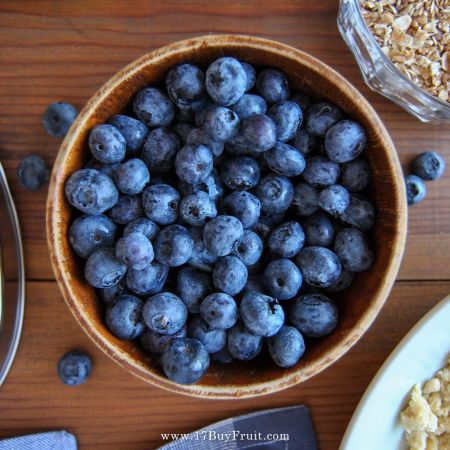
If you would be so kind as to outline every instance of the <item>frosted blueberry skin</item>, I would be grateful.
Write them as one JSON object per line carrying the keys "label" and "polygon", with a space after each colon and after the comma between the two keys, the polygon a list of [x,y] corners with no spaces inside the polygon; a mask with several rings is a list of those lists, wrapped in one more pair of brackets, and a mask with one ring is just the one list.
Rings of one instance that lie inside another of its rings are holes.
{"label": "frosted blueberry skin", "polygon": [[199,341],[203,344],[208,353],[214,353],[219,351],[225,347],[227,342],[227,332],[223,329],[218,329],[212,327],[199,316],[195,316],[190,322],[188,326],[188,330],[187,335],[191,338],[197,339]]}
{"label": "frosted blueberry skin", "polygon": [[292,258],[300,251],[304,244],[305,240],[305,234],[301,225],[295,221],[288,221],[274,229],[270,235],[267,245],[271,252],[279,255],[284,258]]}
{"label": "frosted blueberry skin", "polygon": [[334,244],[334,250],[340,259],[344,268],[353,272],[361,272],[369,269],[373,265],[374,259],[374,254],[369,243],[368,239],[364,233],[357,229],[353,228],[346,228],[339,231],[336,236]]}
{"label": "frosted blueberry skin", "polygon": [[100,214],[98,215],[84,215],[77,218],[72,224],[69,229],[69,241],[76,254],[83,258],[87,258],[96,250],[103,247],[110,247],[114,246],[117,235],[117,227],[111,219],[104,215]]}
{"label": "frosted blueberry skin", "polygon": [[177,190],[175,190],[172,186],[165,184],[157,184],[146,187],[142,196],[142,204],[145,215],[154,222],[160,225],[168,225],[173,223],[177,220],[179,204],[181,197]]}
{"label": "frosted blueberry skin", "polygon": [[341,171],[341,178],[340,182],[348,191],[353,192],[358,192],[362,191],[367,188],[370,182],[370,170],[368,162],[365,159],[359,158],[352,161],[340,165]]}
{"label": "frosted blueberry skin", "polygon": [[216,106],[208,109],[204,116],[203,124],[203,128],[209,135],[212,139],[219,142],[228,140],[234,136],[237,132],[239,127],[239,118],[237,114],[230,109],[220,106]]}
{"label": "frosted blueberry skin", "polygon": [[256,264],[261,257],[263,250],[263,243],[260,237],[254,231],[248,230],[244,230],[244,234],[236,248],[231,255],[238,257],[246,266],[250,266]]}
{"label": "frosted blueberry skin", "polygon": [[128,341],[137,338],[143,331],[145,326],[143,321],[142,314],[143,301],[135,296],[129,295],[121,295],[108,305],[107,308],[105,318],[106,324],[111,333],[120,339]]}
{"label": "frosted blueberry skin", "polygon": [[150,295],[155,294],[161,291],[167,279],[169,271],[169,267],[156,261],[153,261],[142,269],[129,268],[126,277],[126,287],[132,292],[138,295]]}
{"label": "frosted blueberry skin", "polygon": [[366,134],[364,128],[358,123],[351,120],[342,120],[327,130],[325,137],[325,151],[330,159],[338,163],[345,163],[356,159],[363,151],[366,145]]}
{"label": "frosted blueberry skin", "polygon": [[63,383],[69,386],[76,386],[85,383],[91,374],[92,368],[92,362],[90,358],[87,354],[77,351],[72,351],[67,353],[58,361],[57,372],[60,379]]}
{"label": "frosted blueberry skin", "polygon": [[105,247],[94,251],[89,257],[85,265],[84,271],[85,277],[89,284],[97,288],[103,288],[110,287],[118,283],[125,275],[127,269],[126,265],[116,258],[114,249],[110,247]]}
{"label": "frosted blueberry skin", "polygon": [[340,292],[350,287],[354,280],[356,276],[356,274],[355,273],[348,270],[344,267],[343,268],[341,274],[337,281],[330,286],[325,289],[328,292]]}
{"label": "frosted blueberry skin", "polygon": [[258,94],[263,97],[268,104],[272,104],[283,100],[287,100],[290,94],[290,87],[286,75],[281,71],[274,69],[264,69],[257,75],[255,88]]}
{"label": "frosted blueberry skin", "polygon": [[231,355],[236,359],[245,361],[255,358],[261,351],[263,342],[261,337],[250,332],[243,323],[238,322],[235,326],[229,329],[228,334],[228,349]]}
{"label": "frosted blueberry skin", "polygon": [[209,274],[188,266],[183,268],[177,273],[176,284],[176,291],[179,296],[186,306],[189,313],[196,314],[199,312],[201,303],[206,296],[213,292],[212,280]]}
{"label": "frosted blueberry skin", "polygon": [[256,232],[265,243],[269,237],[271,232],[279,225],[282,223],[285,215],[285,212],[271,214],[270,212],[262,211],[260,217],[258,221],[251,229]]}
{"label": "frosted blueberry skin", "polygon": [[246,191],[235,191],[224,197],[220,205],[220,212],[225,215],[233,216],[239,220],[244,228],[250,228],[258,221],[261,209],[261,202],[256,196]]}
{"label": "frosted blueberry skin", "polygon": [[306,167],[302,174],[303,180],[315,188],[321,188],[336,184],[339,178],[340,172],[339,164],[330,160],[330,159],[324,156],[313,156],[307,160]]}
{"label": "frosted blueberry skin", "polygon": [[204,321],[209,324],[210,327],[224,330],[232,327],[237,323],[238,313],[237,306],[234,298],[227,294],[221,292],[217,292],[209,295],[201,302],[199,312]]}
{"label": "frosted blueberry skin", "polygon": [[88,161],[84,167],[84,169],[93,169],[98,171],[109,177],[113,180],[117,169],[119,168],[121,164],[120,162],[110,163],[104,163],[99,161],[94,158],[93,158]]}
{"label": "frosted blueberry skin", "polygon": [[47,133],[54,137],[64,137],[67,133],[78,114],[78,110],[71,104],[64,102],[54,102],[48,106],[42,117],[42,123]]}
{"label": "frosted blueberry skin", "polygon": [[245,91],[249,91],[254,87],[256,80],[256,69],[249,63],[245,61],[240,61],[241,64],[246,74],[247,80],[246,87]]}
{"label": "frosted blueberry skin", "polygon": [[[413,205],[421,202],[425,198],[426,194],[426,185],[422,179],[415,175],[408,175],[404,177],[406,191],[407,201],[409,205]],[[362,207],[361,202],[355,200],[354,199],[352,213],[353,211],[355,216],[357,213],[364,214],[364,218],[370,213],[365,210],[361,211]],[[358,224],[352,223],[347,218],[347,222],[353,225],[357,226],[359,225],[360,229],[367,229],[369,226],[369,219],[363,220],[358,217],[359,220],[355,219],[354,218],[353,222],[358,222]],[[359,205],[358,209],[355,208]]]}
{"label": "frosted blueberry skin", "polygon": [[319,205],[323,210],[327,212],[331,215],[336,217],[342,214],[346,210],[350,203],[350,195],[348,191],[342,185],[336,184],[328,187],[322,190],[319,196]]}
{"label": "frosted blueberry skin", "polygon": [[110,209],[109,214],[110,218],[116,223],[124,225],[143,216],[144,214],[142,204],[141,197],[136,195],[132,196],[126,195],[120,195],[118,199],[116,204]]}
{"label": "frosted blueberry skin", "polygon": [[286,211],[289,207],[293,199],[294,193],[294,189],[291,182],[287,177],[271,174],[261,179],[255,189],[255,194],[259,199],[261,203],[261,210],[272,214]]}
{"label": "frosted blueberry skin", "polygon": [[262,114],[266,114],[267,110],[267,103],[261,96],[253,94],[244,94],[236,103],[230,106],[230,109],[234,111],[238,116],[240,120],[247,118],[253,115]]}
{"label": "frosted blueberry skin", "polygon": [[209,355],[204,346],[198,340],[190,338],[176,338],[171,340],[169,344],[161,356],[161,365],[166,376],[170,380],[180,384],[192,384],[196,382],[205,375],[209,367],[210,362]]}
{"label": "frosted blueberry skin", "polygon": [[89,147],[94,158],[105,163],[113,163],[122,161],[126,153],[126,141],[117,128],[108,124],[101,124],[92,129],[89,135]]}
{"label": "frosted blueberry skin", "polygon": [[187,144],[178,151],[175,161],[175,169],[179,179],[189,184],[194,185],[201,183],[210,175],[213,167],[213,156],[210,150],[206,146],[199,144]]}
{"label": "frosted blueberry skin", "polygon": [[21,185],[27,190],[34,191],[38,189],[44,185],[48,180],[49,176],[49,172],[44,161],[40,156],[35,155],[31,155],[26,157],[21,160],[17,169],[17,176]]}
{"label": "frosted blueberry skin", "polygon": [[126,153],[130,156],[138,156],[139,153],[149,133],[149,128],[142,122],[134,118],[124,115],[115,115],[109,120],[109,124],[117,128],[125,140],[126,144]]}
{"label": "frosted blueberry skin", "polygon": [[293,146],[302,152],[304,156],[308,156],[312,154],[315,150],[318,143],[318,138],[311,133],[305,128],[300,128],[295,135],[292,141],[288,142]]}
{"label": "frosted blueberry skin", "polygon": [[166,94],[156,88],[151,87],[147,87],[138,92],[133,102],[133,109],[138,118],[148,126],[152,128],[169,126],[173,121],[175,114],[175,107]]}
{"label": "frosted blueberry skin", "polygon": [[187,139],[191,131],[195,128],[193,124],[183,122],[179,122],[177,123],[171,127],[171,130],[177,134],[180,140],[183,145],[187,143]]}
{"label": "frosted blueberry skin", "polygon": [[114,174],[114,179],[117,187],[123,194],[132,195],[141,193],[150,180],[150,174],[148,168],[142,160],[137,158],[132,158],[119,166]]}
{"label": "frosted blueberry skin", "polygon": [[142,316],[146,326],[150,329],[160,334],[171,335],[177,332],[183,327],[186,322],[188,313],[186,307],[180,298],[169,292],[162,292],[148,298],[143,307],[142,312]]}
{"label": "frosted blueberry skin", "polygon": [[343,223],[356,227],[364,231],[366,231],[373,227],[375,220],[375,208],[373,202],[368,198],[360,194],[352,194],[350,197],[350,204],[339,217]]}
{"label": "frosted blueberry skin", "polygon": [[144,234],[150,241],[154,239],[159,230],[159,226],[154,222],[147,218],[143,217],[134,220],[128,223],[125,227],[123,231],[123,235],[126,236],[131,233],[138,232]]}
{"label": "frosted blueberry skin", "polygon": [[223,153],[224,149],[224,142],[220,141],[218,142],[213,139],[202,126],[199,128],[193,128],[187,136],[186,140],[186,144],[200,144],[206,146],[211,152],[214,158],[218,157]]}
{"label": "frosted blueberry skin", "polygon": [[316,246],[329,247],[333,243],[335,231],[334,226],[328,215],[322,211],[318,211],[306,219],[303,223],[303,228],[305,235],[305,242],[307,246]]}
{"label": "frosted blueberry skin", "polygon": [[310,106],[306,112],[306,116],[305,121],[307,130],[314,135],[320,137],[325,137],[326,131],[338,122],[343,119],[343,115],[340,109],[328,102],[323,102],[319,103],[316,103]]}
{"label": "frosted blueberry skin", "polygon": [[196,227],[190,227],[189,230],[193,239],[194,244],[191,256],[187,263],[190,266],[206,272],[211,272],[212,270],[213,264],[217,261],[218,257],[210,253],[206,248],[203,239],[203,229]]}
{"label": "frosted blueberry skin", "polygon": [[227,187],[233,190],[243,190],[250,189],[256,186],[260,178],[260,170],[258,162],[253,158],[245,156],[234,156],[226,160],[220,167],[220,175],[223,182]]}
{"label": "frosted blueberry skin", "polygon": [[312,186],[304,182],[300,182],[295,186],[294,190],[293,197],[290,207],[291,211],[297,216],[307,217],[310,216],[319,210],[319,190]]}
{"label": "frosted blueberry skin", "polygon": [[145,351],[155,354],[162,354],[172,339],[182,337],[186,337],[187,333],[187,325],[185,324],[180,330],[175,333],[171,335],[164,334],[158,333],[146,327],[140,336],[140,342]]}
{"label": "frosted blueberry skin", "polygon": [[305,343],[302,335],[295,327],[289,326],[283,326],[277,334],[267,339],[267,347],[272,360],[280,367],[286,368],[293,367],[302,357],[305,351]]}
{"label": "frosted blueberry skin", "polygon": [[106,288],[102,288],[98,289],[99,294],[102,301],[106,305],[110,303],[114,300],[119,296],[125,294],[129,294],[129,293],[124,285],[123,280],[122,278],[121,282],[120,282],[113,286]]}
{"label": "frosted blueberry skin", "polygon": [[231,253],[235,249],[243,235],[244,231],[243,227],[240,221],[233,216],[219,215],[208,222],[205,226],[203,232],[203,238],[205,247],[210,254],[217,256],[225,256]]}
{"label": "frosted blueberry skin", "polygon": [[300,271],[292,261],[288,259],[278,259],[269,263],[264,270],[263,277],[264,286],[267,293],[278,300],[289,300],[296,296],[302,284],[302,276]]}
{"label": "frosted blueberry skin", "polygon": [[307,294],[297,297],[291,304],[288,314],[290,323],[298,329],[302,335],[315,338],[323,337],[331,333],[336,328],[338,320],[338,311],[336,306],[332,300],[322,294],[317,293],[315,294]]}
{"label": "frosted blueberry skin", "polygon": [[272,148],[263,154],[267,166],[275,173],[289,177],[294,177],[300,175],[304,170],[306,166],[306,162],[304,156],[300,150],[288,144],[281,142],[277,142]]}
{"label": "frosted blueberry skin", "polygon": [[411,169],[414,174],[424,180],[434,180],[439,178],[443,175],[445,168],[445,160],[438,152],[428,151],[423,153],[414,159],[411,165]]}
{"label": "frosted blueberry skin", "polygon": [[234,296],[240,293],[243,289],[247,281],[248,275],[248,271],[245,265],[239,258],[230,255],[218,259],[213,268],[212,277],[214,286],[217,290],[225,293],[231,296]]}
{"label": "frosted blueberry skin", "polygon": [[202,191],[200,191],[187,196],[182,199],[179,206],[179,214],[181,219],[186,223],[192,226],[201,227],[205,225],[207,221],[217,216],[217,209],[214,202],[209,195]]}
{"label": "frosted blueberry skin", "polygon": [[297,103],[288,100],[284,100],[276,103],[271,106],[267,114],[276,124],[276,135],[277,141],[284,142],[288,141],[294,138],[295,135],[303,120],[303,111]]}
{"label": "frosted blueberry skin", "polygon": [[128,267],[132,267],[136,269],[143,269],[152,262],[154,255],[153,246],[146,236],[138,232],[133,232],[119,239],[116,244],[115,251],[116,257],[121,261],[125,263]]}
{"label": "frosted blueberry skin", "polygon": [[235,359],[228,349],[228,346],[223,347],[219,352],[217,352],[210,354],[210,357],[212,361],[217,362],[223,364],[228,364],[234,361]]}
{"label": "frosted blueberry skin", "polygon": [[174,167],[176,155],[181,146],[181,141],[176,133],[166,128],[155,128],[150,132],[142,150],[141,157],[151,172],[170,172]]}
{"label": "frosted blueberry skin", "polygon": [[181,266],[187,262],[191,256],[194,243],[188,229],[181,225],[173,224],[175,225],[170,225],[160,231],[155,239],[154,244],[155,259],[162,264],[165,264],[171,267]]}
{"label": "frosted blueberry skin", "polygon": [[92,215],[100,214],[111,208],[117,203],[119,194],[116,187],[111,179],[107,176],[98,171],[91,169],[82,169],[73,173],[69,178],[65,185],[65,195],[70,204],[84,213]]}

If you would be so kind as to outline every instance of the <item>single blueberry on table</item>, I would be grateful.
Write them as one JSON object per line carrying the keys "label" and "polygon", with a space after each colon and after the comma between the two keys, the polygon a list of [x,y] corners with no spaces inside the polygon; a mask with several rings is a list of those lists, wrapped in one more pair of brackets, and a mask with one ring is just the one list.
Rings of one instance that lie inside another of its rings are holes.
{"label": "single blueberry on table", "polygon": [[292,261],[288,259],[279,259],[271,262],[267,265],[264,271],[263,278],[264,286],[267,293],[278,300],[289,300],[296,296],[302,284],[302,276],[300,271]]}
{"label": "single blueberry on table", "polygon": [[180,218],[186,223],[192,226],[202,227],[209,220],[217,216],[217,209],[215,204],[209,195],[202,191],[197,192],[187,196],[182,199],[180,203],[179,210]]}
{"label": "single blueberry on table", "polygon": [[[415,175],[406,175],[404,178],[405,182],[407,201],[409,205],[413,205],[419,203],[425,198],[426,194],[426,185],[422,179]],[[355,224],[348,222],[353,225]],[[362,227],[359,228],[366,229]]]}
{"label": "single blueberry on table", "polygon": [[206,72],[206,90],[213,101],[220,105],[227,106],[231,105],[237,102],[247,89],[247,76],[244,68],[239,61],[231,57],[222,57],[213,62],[208,68]]}
{"label": "single blueberry on table", "polygon": [[272,104],[283,100],[287,100],[290,94],[290,88],[288,80],[285,74],[281,71],[274,69],[264,69],[257,74],[256,85],[256,92],[263,97],[268,104]]}
{"label": "single blueberry on table", "polygon": [[246,266],[250,266],[256,264],[259,260],[262,254],[263,250],[263,243],[261,239],[258,234],[253,231],[249,230],[245,230],[242,238],[236,248],[233,252],[233,256],[237,256]]}
{"label": "single blueberry on table", "polygon": [[285,316],[282,308],[276,299],[257,292],[246,292],[240,304],[240,316],[247,329],[252,333],[256,335],[266,337],[275,335],[281,328],[284,323]]}
{"label": "single blueberry on table", "polygon": [[234,358],[244,361],[254,359],[261,351],[263,342],[261,337],[250,332],[243,323],[238,322],[235,326],[229,329],[228,334],[228,350]]}
{"label": "single blueberry on table", "polygon": [[150,329],[160,334],[171,335],[179,331],[184,325],[187,319],[188,313],[185,305],[179,297],[169,292],[162,292],[148,298],[143,307],[142,312],[142,316],[146,326]]}
{"label": "single blueberry on table", "polygon": [[361,229],[365,231],[373,227],[375,220],[375,208],[373,202],[368,198],[360,194],[352,194],[350,197],[350,204],[340,216],[340,220],[344,223]]}
{"label": "single blueberry on table", "polygon": [[119,166],[115,172],[114,179],[117,187],[122,193],[130,195],[141,193],[150,180],[150,174],[148,168],[142,160],[137,158],[132,158]]}
{"label": "single blueberry on table", "polygon": [[109,304],[119,296],[124,294],[128,294],[128,293],[124,285],[122,279],[122,281],[110,287],[106,288],[101,288],[98,290],[101,298],[104,304]]}
{"label": "single blueberry on table", "polygon": [[210,253],[206,248],[203,239],[203,229],[198,227],[191,227],[189,230],[193,239],[194,244],[191,256],[187,263],[188,265],[206,272],[211,272],[214,264],[217,261],[218,257]]}
{"label": "single blueberry on table", "polygon": [[234,256],[226,256],[218,259],[215,264],[212,273],[213,283],[216,289],[233,297],[243,290],[248,278],[248,270],[242,261],[238,258]]}
{"label": "single blueberry on table", "polygon": [[267,110],[267,104],[265,100],[260,96],[253,94],[244,94],[236,103],[230,106],[230,109],[234,111],[238,116],[240,120],[247,118],[253,115],[262,114],[266,114]]}
{"label": "single blueberry on table", "polygon": [[304,339],[300,332],[295,327],[289,326],[283,326],[278,333],[267,340],[267,347],[270,355],[275,364],[281,367],[286,368],[292,367],[298,362],[305,352],[305,344]]}
{"label": "single blueberry on table", "polygon": [[173,224],[175,225],[170,225],[160,231],[156,237],[154,243],[155,259],[161,263],[169,265],[171,267],[179,266],[187,262],[191,256],[193,248],[193,240],[187,228],[181,225]]}
{"label": "single blueberry on table", "polygon": [[141,198],[140,196],[136,195],[131,196],[127,195],[120,195],[118,199],[116,204],[110,209],[109,214],[110,218],[116,223],[124,225],[143,216],[144,214]]}
{"label": "single blueberry on table", "polygon": [[208,352],[203,345],[198,340],[190,338],[176,338],[171,340],[161,356],[161,364],[164,372],[168,379],[177,383],[184,384],[192,384],[196,382],[205,375],[209,367],[210,361]]}
{"label": "single blueberry on table", "polygon": [[217,352],[210,354],[210,357],[212,361],[217,362],[221,364],[228,364],[234,361],[235,359],[231,353],[230,352],[227,345],[226,346],[222,348],[219,352]]}
{"label": "single blueberry on table", "polygon": [[366,134],[364,128],[358,123],[351,120],[342,120],[328,129],[325,136],[325,151],[330,159],[338,163],[345,163],[354,160],[361,154],[365,147],[366,143]]}
{"label": "single blueberry on table", "polygon": [[370,268],[374,261],[374,254],[372,250],[367,237],[360,230],[353,228],[344,228],[337,233],[334,245],[334,250],[340,259],[344,268],[353,272],[361,272]]}
{"label": "single blueberry on table", "polygon": [[173,121],[175,114],[175,107],[166,94],[154,87],[147,87],[138,92],[133,102],[133,109],[138,118],[148,126],[153,128],[169,126]]}
{"label": "single blueberry on table", "polygon": [[185,324],[180,330],[175,333],[170,335],[166,334],[162,334],[154,331],[146,327],[140,336],[140,340],[141,344],[145,351],[155,354],[162,354],[167,347],[171,340],[175,338],[182,338],[187,336],[187,324]]}
{"label": "single blueberry on table", "polygon": [[303,120],[303,114],[302,110],[298,104],[292,101],[285,100],[276,103],[271,106],[267,114],[276,124],[276,135],[277,141],[284,142],[288,141],[294,138],[295,135]]}
{"label": "single blueberry on table", "polygon": [[206,250],[213,255],[218,256],[225,256],[231,253],[235,249],[243,235],[244,231],[243,227],[240,221],[233,216],[219,215],[208,222],[205,226],[203,232],[203,238]]}
{"label": "single blueberry on table", "polygon": [[253,158],[245,156],[234,156],[225,161],[220,168],[220,175],[224,184],[229,188],[233,190],[243,190],[250,189],[256,186],[260,178],[260,170],[258,162]]}
{"label": "single blueberry on table", "polygon": [[203,128],[214,141],[227,141],[237,133],[239,126],[239,118],[237,114],[231,110],[222,106],[208,108],[204,116]]}
{"label": "single blueberry on table", "polygon": [[428,151],[423,153],[414,159],[411,165],[411,169],[413,173],[424,180],[434,180],[440,178],[444,172],[445,168],[445,160],[438,152]]}
{"label": "single blueberry on table", "polygon": [[303,228],[305,235],[305,243],[309,246],[316,246],[329,247],[333,243],[334,237],[334,226],[328,215],[322,211],[318,211],[307,218],[303,224]]}
{"label": "single blueberry on table", "polygon": [[273,172],[289,177],[294,177],[300,175],[304,170],[306,166],[306,162],[304,156],[300,150],[288,144],[281,142],[276,142],[273,148],[264,153],[264,158],[267,165]]}
{"label": "single blueberry on table", "polygon": [[313,98],[309,95],[300,92],[296,92],[291,95],[290,100],[297,103],[301,108],[304,112],[305,111],[314,103]]}
{"label": "single blueberry on table", "polygon": [[368,187],[370,180],[370,170],[368,162],[365,159],[359,158],[352,161],[340,165],[341,171],[341,178],[340,182],[348,191],[353,192],[358,192],[362,191]]}
{"label": "single blueberry on table", "polygon": [[326,291],[331,292],[340,292],[346,289],[352,284],[354,280],[356,275],[355,273],[348,270],[344,267],[343,268],[341,274],[337,281],[331,285],[326,288]]}
{"label": "single blueberry on table", "polygon": [[227,332],[223,329],[217,329],[212,327],[199,316],[195,316],[190,322],[188,326],[188,331],[187,333],[188,337],[196,339],[201,342],[204,346],[208,353],[214,353],[219,351],[225,347],[227,343]]}
{"label": "single blueberry on table", "polygon": [[57,372],[60,379],[63,383],[69,386],[76,386],[85,383],[89,377],[92,369],[92,362],[90,358],[87,354],[77,351],[72,351],[67,353],[58,361]]}
{"label": "single blueberry on table", "polygon": [[326,187],[337,183],[340,173],[339,164],[330,160],[330,159],[324,156],[313,156],[306,161],[306,167],[302,174],[304,181],[314,187],[320,188],[321,187]]}
{"label": "single blueberry on table", "polygon": [[141,217],[130,222],[126,225],[123,231],[123,235],[126,236],[131,233],[138,232],[144,234],[150,241],[153,240],[156,235],[159,231],[159,227],[156,223],[149,219],[145,217]]}
{"label": "single blueberry on table", "polygon": [[305,247],[297,254],[295,261],[301,271],[304,281],[310,285],[316,287],[322,287],[326,288],[336,282],[340,275],[342,270],[342,265],[337,255],[330,250],[324,247],[314,246]]}
{"label": "single blueberry on table", "polygon": [[187,143],[187,139],[192,130],[195,128],[193,124],[183,122],[179,122],[172,126],[171,130],[177,134],[179,138],[181,143],[183,143],[183,145]]}
{"label": "single blueberry on table", "polygon": [[145,215],[154,222],[160,225],[168,225],[174,223],[178,216],[178,209],[181,196],[172,186],[165,184],[157,184],[146,187],[142,196],[142,204]]}
{"label": "single blueberry on table", "polygon": [[287,177],[271,174],[261,179],[255,189],[255,194],[261,202],[261,207],[262,211],[269,212],[272,214],[283,212],[288,209],[293,199],[294,193],[294,189],[291,182]]}
{"label": "single blueberry on table", "polygon": [[76,254],[83,258],[87,258],[96,250],[103,247],[112,247],[115,243],[117,231],[117,226],[105,215],[100,214],[98,215],[83,215],[77,218],[72,224],[69,229],[69,241]]}
{"label": "single blueberry on table", "polygon": [[288,221],[274,229],[270,235],[268,242],[268,247],[272,252],[285,258],[293,258],[300,250],[302,248],[305,241],[305,234],[301,225],[295,221]]}
{"label": "single blueberry on table", "polygon": [[109,120],[109,124],[117,128],[125,140],[126,144],[126,151],[129,156],[137,156],[139,153],[149,133],[149,128],[142,122],[134,118],[124,115],[115,115]]}
{"label": "single blueberry on table", "polygon": [[107,124],[101,124],[92,129],[89,135],[89,147],[94,158],[105,163],[113,163],[122,161],[126,153],[126,141],[118,129],[111,125]]}
{"label": "single blueberry on table", "polygon": [[142,316],[143,301],[135,296],[125,294],[118,297],[107,306],[105,318],[106,324],[111,333],[120,339],[125,340],[132,340],[138,337],[143,331],[145,327]]}
{"label": "single blueberry on table", "polygon": [[161,127],[155,129],[150,132],[142,150],[141,157],[151,172],[168,172],[174,169],[176,155],[181,146],[181,141],[176,133],[166,128]]}
{"label": "single blueberry on table", "polygon": [[208,323],[210,327],[223,330],[231,328],[237,323],[238,313],[236,302],[230,295],[221,292],[217,292],[207,296],[200,304],[200,315],[206,323]]}
{"label": "single blueberry on table", "polygon": [[259,199],[252,194],[246,191],[234,191],[223,198],[223,199],[220,205],[220,212],[225,215],[236,217],[241,223],[244,228],[249,228],[255,224],[259,219],[261,208],[261,203]]}
{"label": "single blueberry on table", "polygon": [[203,127],[199,128],[193,128],[188,135],[186,139],[186,144],[200,144],[207,147],[211,152],[214,158],[218,157],[223,153],[224,149],[224,142],[220,141],[218,142],[213,139],[207,132]]}
{"label": "single blueberry on table", "polygon": [[175,170],[180,180],[193,185],[199,184],[205,180],[211,172],[213,167],[213,156],[210,150],[206,146],[199,144],[187,144],[178,151],[175,161]]}
{"label": "single blueberry on table", "polygon": [[80,169],[71,175],[65,185],[65,195],[71,205],[83,212],[91,215],[100,214],[114,206],[118,200],[119,195],[116,187],[113,181],[107,176],[96,170],[90,169]]}
{"label": "single blueberry on table", "polygon": [[38,189],[45,184],[48,180],[49,176],[49,172],[44,161],[40,156],[35,155],[31,155],[26,157],[21,160],[17,169],[17,175],[20,183],[25,189],[33,191]]}
{"label": "single blueberry on table", "polygon": [[154,257],[154,253],[152,244],[144,234],[137,232],[133,232],[119,239],[116,244],[115,251],[116,257],[130,267],[137,269],[143,269],[150,264]]}
{"label": "single blueberry on table", "polygon": [[85,277],[89,284],[97,288],[105,288],[110,287],[118,283],[125,275],[127,268],[125,264],[118,260],[115,254],[114,248],[108,247],[95,250],[89,257],[85,265],[84,271]]}
{"label": "single blueberry on table", "polygon": [[332,104],[325,102],[317,103],[310,106],[306,112],[306,116],[305,121],[307,130],[315,136],[324,137],[328,129],[334,125],[343,118],[341,110]]}
{"label": "single blueberry on table", "polygon": [[293,213],[297,216],[302,216],[307,217],[313,214],[319,210],[319,191],[315,187],[303,182],[301,182],[296,185],[294,189],[293,198],[291,204],[291,209]]}
{"label": "single blueberry on table", "polygon": [[334,184],[322,190],[319,196],[319,205],[322,209],[328,213],[333,216],[338,216],[342,214],[350,204],[350,195],[346,188],[338,184]]}
{"label": "single blueberry on table", "polygon": [[138,295],[152,295],[161,291],[167,279],[169,271],[169,267],[156,261],[152,261],[151,263],[142,269],[129,268],[126,277],[126,286],[129,290]]}
{"label": "single blueberry on table", "polygon": [[201,301],[213,291],[211,275],[191,267],[184,267],[177,273],[176,284],[176,291],[179,296],[186,306],[189,313],[195,314],[199,313]]}
{"label": "single blueberry on table", "polygon": [[289,322],[305,336],[316,338],[322,337],[328,335],[336,328],[338,320],[338,310],[334,302],[324,295],[318,293],[314,294],[306,294],[298,297],[290,303],[290,309],[288,314]]}
{"label": "single blueberry on table", "polygon": [[247,77],[246,89],[244,90],[248,91],[250,90],[254,87],[256,80],[256,69],[249,63],[245,61],[240,61],[241,64],[244,69],[245,72]]}
{"label": "single blueberry on table", "polygon": [[45,129],[52,137],[64,137],[67,133],[78,114],[78,110],[71,104],[64,102],[54,102],[48,106],[42,117],[42,122]]}
{"label": "single blueberry on table", "polygon": [[315,150],[318,142],[318,138],[307,130],[306,128],[300,128],[295,135],[293,139],[289,144],[301,151],[304,156],[308,156],[312,154]]}

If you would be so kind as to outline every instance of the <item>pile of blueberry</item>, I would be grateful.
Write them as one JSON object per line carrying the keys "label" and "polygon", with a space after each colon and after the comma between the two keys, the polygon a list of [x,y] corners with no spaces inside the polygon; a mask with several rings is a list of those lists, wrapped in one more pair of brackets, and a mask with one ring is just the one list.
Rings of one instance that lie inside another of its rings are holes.
{"label": "pile of blueberry", "polygon": [[93,157],[84,168],[72,174],[64,187],[68,202],[83,213],[70,225],[69,240],[76,254],[86,259],[85,278],[99,293],[106,306],[105,321],[111,333],[123,340],[139,339],[145,351],[159,355],[163,371],[170,380],[183,384],[195,383],[206,373],[211,360],[229,364],[233,359],[249,360],[259,355],[264,341],[275,364],[287,368],[296,364],[305,352],[305,338],[313,340],[333,332],[338,322],[338,307],[327,295],[348,288],[357,273],[369,269],[375,257],[366,233],[375,223],[375,206],[365,193],[371,173],[367,162],[361,155],[366,145],[366,132],[360,124],[344,117],[342,110],[326,101],[317,102],[303,93],[291,93],[286,74],[270,67],[257,72],[252,65],[227,56],[214,61],[204,73],[193,64],[182,64],[172,68],[165,78],[165,88],[147,87],[138,92],[132,104],[134,115],[117,115],[90,131],[89,147]]}

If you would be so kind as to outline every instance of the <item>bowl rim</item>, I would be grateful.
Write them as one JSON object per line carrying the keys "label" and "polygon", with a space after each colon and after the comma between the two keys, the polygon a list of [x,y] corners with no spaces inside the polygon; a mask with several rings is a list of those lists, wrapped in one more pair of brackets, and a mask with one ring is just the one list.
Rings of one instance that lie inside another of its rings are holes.
{"label": "bowl rim", "polygon": [[302,62],[317,71],[321,70],[321,76],[344,85],[356,102],[364,107],[368,121],[377,129],[379,138],[386,149],[386,158],[391,169],[397,179],[404,179],[394,145],[386,129],[375,111],[362,94],[341,75],[329,66],[310,55],[283,43],[258,37],[239,35],[206,35],[169,44],[148,53],[127,65],[106,82],[88,101],[77,117],[61,145],[52,170],[46,208],[46,218],[47,238],[52,267],[64,299],[78,323],[95,344],[112,359],[138,377],[154,385],[170,391],[196,397],[214,399],[248,398],[273,393],[295,385],[320,372],[336,361],[352,347],[370,326],[383,306],[392,287],[399,269],[406,241],[407,210],[405,189],[403,183],[398,183],[397,189],[392,193],[397,210],[395,228],[397,232],[384,279],[380,279],[378,287],[373,296],[378,298],[371,308],[366,309],[350,332],[309,366],[307,372],[304,367],[269,381],[253,383],[245,386],[207,386],[199,384],[185,385],[177,384],[135,362],[122,350],[112,344],[90,323],[88,315],[81,309],[68,274],[63,270],[66,257],[59,243],[68,238],[58,231],[60,222],[59,209],[60,196],[64,163],[80,131],[83,130],[93,110],[106,99],[116,87],[132,74],[136,74],[144,67],[170,55],[182,52],[197,51],[206,46],[217,48],[225,46],[231,52],[233,47],[271,51],[282,57]]}

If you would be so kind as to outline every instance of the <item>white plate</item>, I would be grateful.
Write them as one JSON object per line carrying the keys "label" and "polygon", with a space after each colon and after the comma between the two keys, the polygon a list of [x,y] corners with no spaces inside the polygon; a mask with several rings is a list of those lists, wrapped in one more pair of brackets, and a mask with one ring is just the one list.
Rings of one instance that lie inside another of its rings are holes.
{"label": "white plate", "polygon": [[440,369],[445,366],[450,352],[450,294],[429,311],[409,332],[402,340],[387,359],[366,390],[357,407],[348,426],[339,450],[404,450],[408,448],[403,438],[403,431],[399,418],[399,414],[406,404],[412,387],[416,383],[422,383],[429,379]]}

